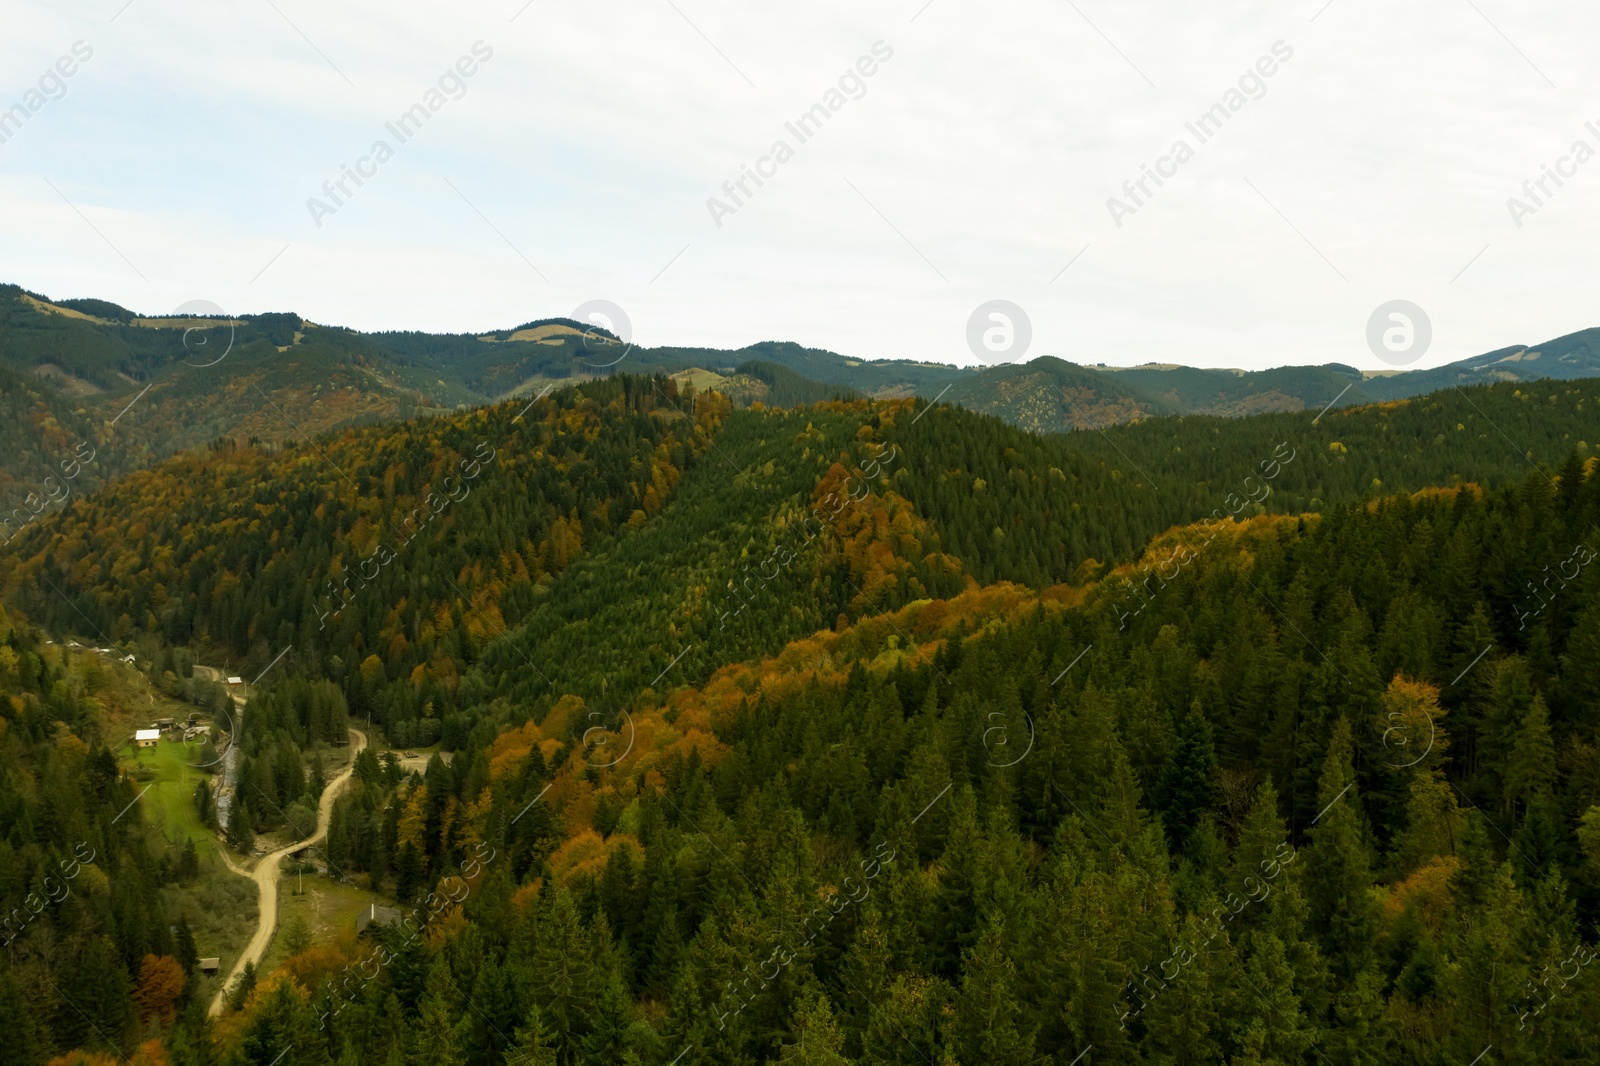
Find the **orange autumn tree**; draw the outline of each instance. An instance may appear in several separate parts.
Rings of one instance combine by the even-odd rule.
[[[134,996],[141,1020],[157,1019],[163,1025],[171,1025],[176,1015],[175,1005],[185,986],[186,976],[179,962],[172,957],[147,954],[141,963]]]
[[[812,494],[813,514],[827,518],[835,535],[824,540],[819,567],[820,572],[842,571],[855,593],[849,605],[857,613],[871,613],[900,606],[906,600],[922,598],[930,594],[919,574],[959,574],[960,561],[940,551],[938,536],[907,499],[888,489],[872,492],[870,482],[835,461],[818,481]]]
[[[169,1060],[160,1040],[152,1039],[136,1047],[131,1059],[119,1058],[116,1054],[75,1050],[50,1059],[47,1066],[168,1066]]]

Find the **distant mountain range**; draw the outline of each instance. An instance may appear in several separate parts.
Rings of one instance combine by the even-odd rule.
[[[1127,368],[1078,364],[1047,356],[1025,363],[972,371],[951,370],[945,381],[953,383],[943,398],[1039,433],[1087,429],[1163,415],[1200,414],[1235,417],[1254,414],[1361,405],[1423,395],[1446,388],[1541,379],[1564,380],[1600,376],[1600,329],[1589,329],[1535,346],[1515,345],[1432,369],[1394,372],[1364,372],[1348,365],[1288,366],[1256,371],[1204,369],[1174,365],[1149,365]],[[842,373],[836,379],[818,375],[820,380],[851,381]],[[927,384],[915,391],[931,396]]]
[[[220,318],[145,316],[101,299],[53,300],[13,285],[0,287],[0,504],[11,509],[83,441],[95,441],[96,456],[79,488],[220,438],[277,442],[308,437],[344,426],[468,407],[619,372],[662,371],[699,390],[717,388],[739,404],[785,405],[855,395],[936,397],[1041,433],[1086,429],[1174,414],[1245,415],[1387,401],[1469,384],[1600,376],[1600,330],[1591,329],[1532,347],[1513,345],[1434,369],[1372,373],[1337,363],[1242,372],[1158,364],[1128,368],[1077,364],[1047,355],[1022,364],[977,368],[901,360],[863,360],[787,342],[764,342],[736,350],[629,346],[608,331],[560,317],[477,334],[364,333],[309,322],[290,312]]]

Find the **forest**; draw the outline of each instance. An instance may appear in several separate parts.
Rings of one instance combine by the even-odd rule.
[[[11,916],[0,999],[26,1022],[3,1054],[24,1063],[316,1064],[859,1063],[1531,1063],[1591,1061],[1600,1018],[1595,960],[1600,893],[1600,469],[1593,448],[1600,381],[1506,382],[1377,405],[1230,419],[1181,415],[1045,437],[948,405],[823,394],[755,366],[788,403],[741,410],[664,378],[621,375],[544,396],[397,423],[349,426],[280,447],[222,439],[70,501],[8,544],[0,636],[1,904]],[[240,989],[217,1018],[194,995],[194,935],[164,915],[161,891],[193,875],[190,859],[151,853],[92,689],[44,632],[149,649],[175,692],[195,659],[269,668],[238,739],[246,788],[225,832],[239,849],[256,833],[301,834],[325,785],[318,753],[356,724],[397,746],[434,748],[422,772],[363,751],[321,851],[329,872],[404,905],[405,921],[309,946]]]

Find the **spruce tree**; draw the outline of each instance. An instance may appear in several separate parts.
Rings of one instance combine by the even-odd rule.
[[[1319,782],[1318,799],[1324,809],[1309,832],[1311,843],[1306,850],[1306,885],[1311,907],[1312,926],[1320,937],[1323,950],[1337,973],[1348,983],[1369,964],[1377,926],[1377,914],[1370,890],[1372,884],[1371,861],[1363,836],[1349,722],[1341,717],[1335,725]]]
[[[1217,761],[1210,725],[1196,699],[1177,725],[1175,749],[1156,790],[1156,801],[1161,811],[1174,850],[1181,850],[1204,812],[1211,810],[1217,801]]]
[[[466,1058],[462,1050],[458,1024],[467,1021],[462,1011],[465,1006],[455,988],[445,958],[441,956],[434,961],[428,972],[424,994],[418,1005],[418,1022],[412,1034],[411,1051],[411,1066],[464,1066]]]

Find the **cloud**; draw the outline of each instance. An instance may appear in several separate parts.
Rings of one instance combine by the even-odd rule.
[[[1031,315],[1034,353],[1121,364],[1157,360],[1246,367],[1333,360],[1378,368],[1363,335],[1374,307],[1405,298],[1427,309],[1436,333],[1425,365],[1597,324],[1570,271],[1600,236],[1591,167],[1518,230],[1504,202],[1582,135],[1595,78],[1583,50],[1600,26],[1600,11],[1564,4],[1375,6],[1368,0],[1318,1],[1270,11],[1234,0],[1189,10],[1149,1],[1079,0],[1078,9],[1040,0],[857,5],[834,0],[783,9],[658,0],[562,5],[497,0],[464,11],[362,2],[335,8],[299,0],[232,6],[140,1],[68,8],[27,0],[10,11],[0,99],[19,96],[77,39],[89,41],[96,57],[2,152],[0,251],[16,282],[62,296],[93,295],[156,310],[198,297],[243,310],[284,310],[363,328],[487,330],[605,298],[628,308],[640,343],[732,345],[782,337],[862,356],[971,361],[964,326],[977,305],[1011,299]],[[309,227],[304,200],[479,38],[496,58],[330,227]],[[705,199],[878,39],[896,50],[865,93],[720,230],[707,225]],[[1104,205],[1281,38],[1296,55],[1137,215],[1114,227]],[[142,280],[49,189],[48,178],[150,279]]]

